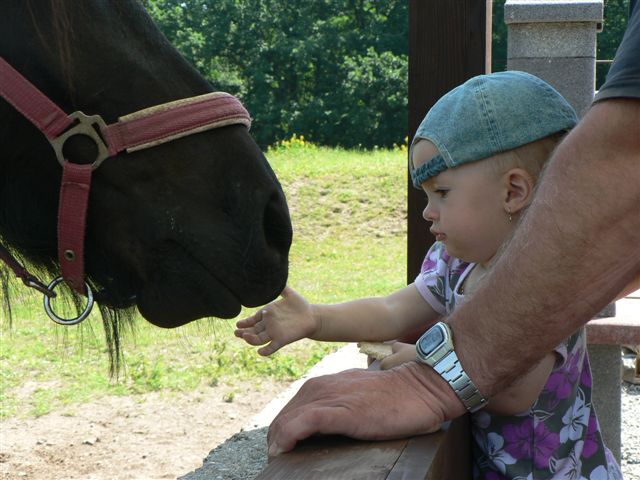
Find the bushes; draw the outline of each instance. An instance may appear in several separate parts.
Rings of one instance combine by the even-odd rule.
[[[371,46],[363,55],[346,57],[339,67],[334,81],[336,88],[327,87],[318,97],[309,103],[307,108],[293,124],[293,131],[304,132],[314,141],[324,145],[337,145],[348,148],[358,147],[371,148],[375,146],[389,147],[401,142],[406,135],[407,127],[407,59],[388,51],[379,53]]]

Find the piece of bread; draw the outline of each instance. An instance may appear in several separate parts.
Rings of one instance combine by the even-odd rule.
[[[381,360],[392,354],[392,345],[387,343],[377,342],[359,342],[358,345],[360,352],[372,357],[377,360]]]

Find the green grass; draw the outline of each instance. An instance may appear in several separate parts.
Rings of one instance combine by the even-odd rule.
[[[297,378],[326,354],[339,345],[304,341],[286,347],[270,358],[264,358],[232,335],[235,321],[208,319],[173,330],[159,329],[138,318],[133,332],[126,332],[123,346],[125,365],[118,379],[109,379],[107,353],[100,318],[96,313],[78,327],[60,327],[48,320],[42,309],[39,296],[15,297],[13,325],[3,320],[0,331],[0,418],[15,416],[35,416],[107,395],[131,395],[154,391],[188,391],[221,382],[232,383],[236,379],[269,377],[288,380]],[[336,302],[363,296],[385,294],[404,285],[406,258],[406,152],[400,149],[389,151],[347,151],[313,146],[298,140],[271,149],[267,155],[287,194],[294,228],[294,238],[290,258],[290,284],[313,302]],[[24,296],[25,289],[15,284],[14,289]],[[250,314],[253,310],[243,310],[241,317]]]

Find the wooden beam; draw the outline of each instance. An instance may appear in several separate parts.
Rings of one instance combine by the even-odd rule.
[[[445,93],[470,78],[490,71],[491,52],[491,0],[409,0],[409,81],[408,90],[409,112],[409,142],[412,139],[420,123],[431,106]],[[435,241],[429,232],[427,223],[422,219],[422,212],[426,205],[425,194],[413,188],[409,177],[408,182],[408,229],[407,282],[411,284],[419,272],[422,261],[428,249]]]
[[[366,442],[353,440],[345,437],[330,436],[316,437],[302,442],[294,451],[275,457],[255,480],[262,480],[278,479],[283,480],[351,480],[355,479],[386,480],[396,464],[401,458],[412,442],[430,442],[437,445],[443,434],[436,435],[406,439],[376,442]],[[417,475],[414,470],[408,469],[404,478],[410,478],[418,480],[425,478],[426,470]]]

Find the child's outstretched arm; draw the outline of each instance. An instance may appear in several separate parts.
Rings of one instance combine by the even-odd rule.
[[[311,305],[301,296],[289,287],[285,288],[281,299],[268,305],[252,316],[238,322],[235,335],[254,345],[268,345],[259,349],[257,353],[268,356],[287,344],[303,338],[326,341],[377,341],[392,340],[422,325],[428,326],[439,318],[439,314],[423,299],[414,285],[410,285],[386,297],[366,298],[333,305]]]

